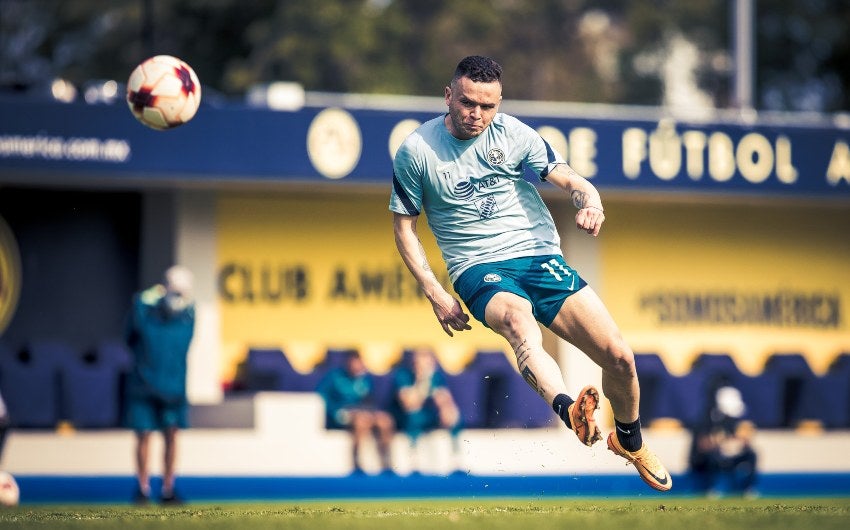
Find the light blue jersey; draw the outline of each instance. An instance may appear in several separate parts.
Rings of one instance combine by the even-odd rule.
[[[551,215],[535,187],[523,178],[524,166],[529,167],[543,179],[558,164],[565,162],[535,130],[511,116],[499,112],[482,134],[469,140],[458,140],[446,129],[443,115],[424,123],[405,140],[394,158],[394,176],[389,210],[404,215],[418,215],[424,210],[430,227],[439,245],[451,279],[455,281],[463,271],[477,264],[528,256],[561,255],[560,238]]]

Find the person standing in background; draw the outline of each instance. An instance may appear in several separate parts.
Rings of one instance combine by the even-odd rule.
[[[134,296],[125,331],[125,338],[133,354],[134,366],[127,378],[125,410],[125,424],[136,433],[136,476],[138,483],[134,501],[140,505],[151,501],[151,489],[149,479],[149,448],[152,431],[161,431],[164,439],[164,473],[160,499],[163,504],[180,504],[182,500],[175,491],[175,470],[178,429],[188,428],[188,400],[186,392],[187,357],[194,331],[195,313],[192,295],[192,273],[184,267],[177,265],[165,271],[163,284],[154,285]]]

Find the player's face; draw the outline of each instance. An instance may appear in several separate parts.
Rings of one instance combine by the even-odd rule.
[[[501,82],[475,82],[466,77],[462,77],[445,89],[445,99],[449,110],[446,125],[452,135],[461,140],[468,140],[481,134],[491,122],[498,110],[501,99]]]

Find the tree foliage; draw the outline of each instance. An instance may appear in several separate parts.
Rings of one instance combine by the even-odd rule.
[[[692,89],[718,108],[730,105],[731,72],[730,25],[733,0],[405,0],[76,0],[0,0],[0,85],[33,86],[61,76],[79,85],[89,79],[123,79],[145,57],[162,52],[178,56],[191,64],[207,87],[237,98],[254,84],[277,80],[296,81],[313,91],[439,95],[458,60],[468,54],[492,55],[505,66],[505,98],[518,99],[662,105],[677,68],[688,68],[695,82]],[[833,111],[850,109],[850,4],[840,0],[757,0],[757,107],[771,109]],[[674,54],[679,47],[691,55]]]

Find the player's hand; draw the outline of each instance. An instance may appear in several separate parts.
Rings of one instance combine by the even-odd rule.
[[[600,231],[605,218],[603,211],[599,208],[589,206],[579,210],[576,215],[576,224],[577,228],[585,231],[589,234],[593,235],[594,237],[598,235]]]
[[[472,329],[469,323],[469,316],[463,310],[459,301],[447,294],[443,299],[431,301],[435,314],[443,329],[449,336],[453,336],[452,330],[459,331],[468,330]]]

